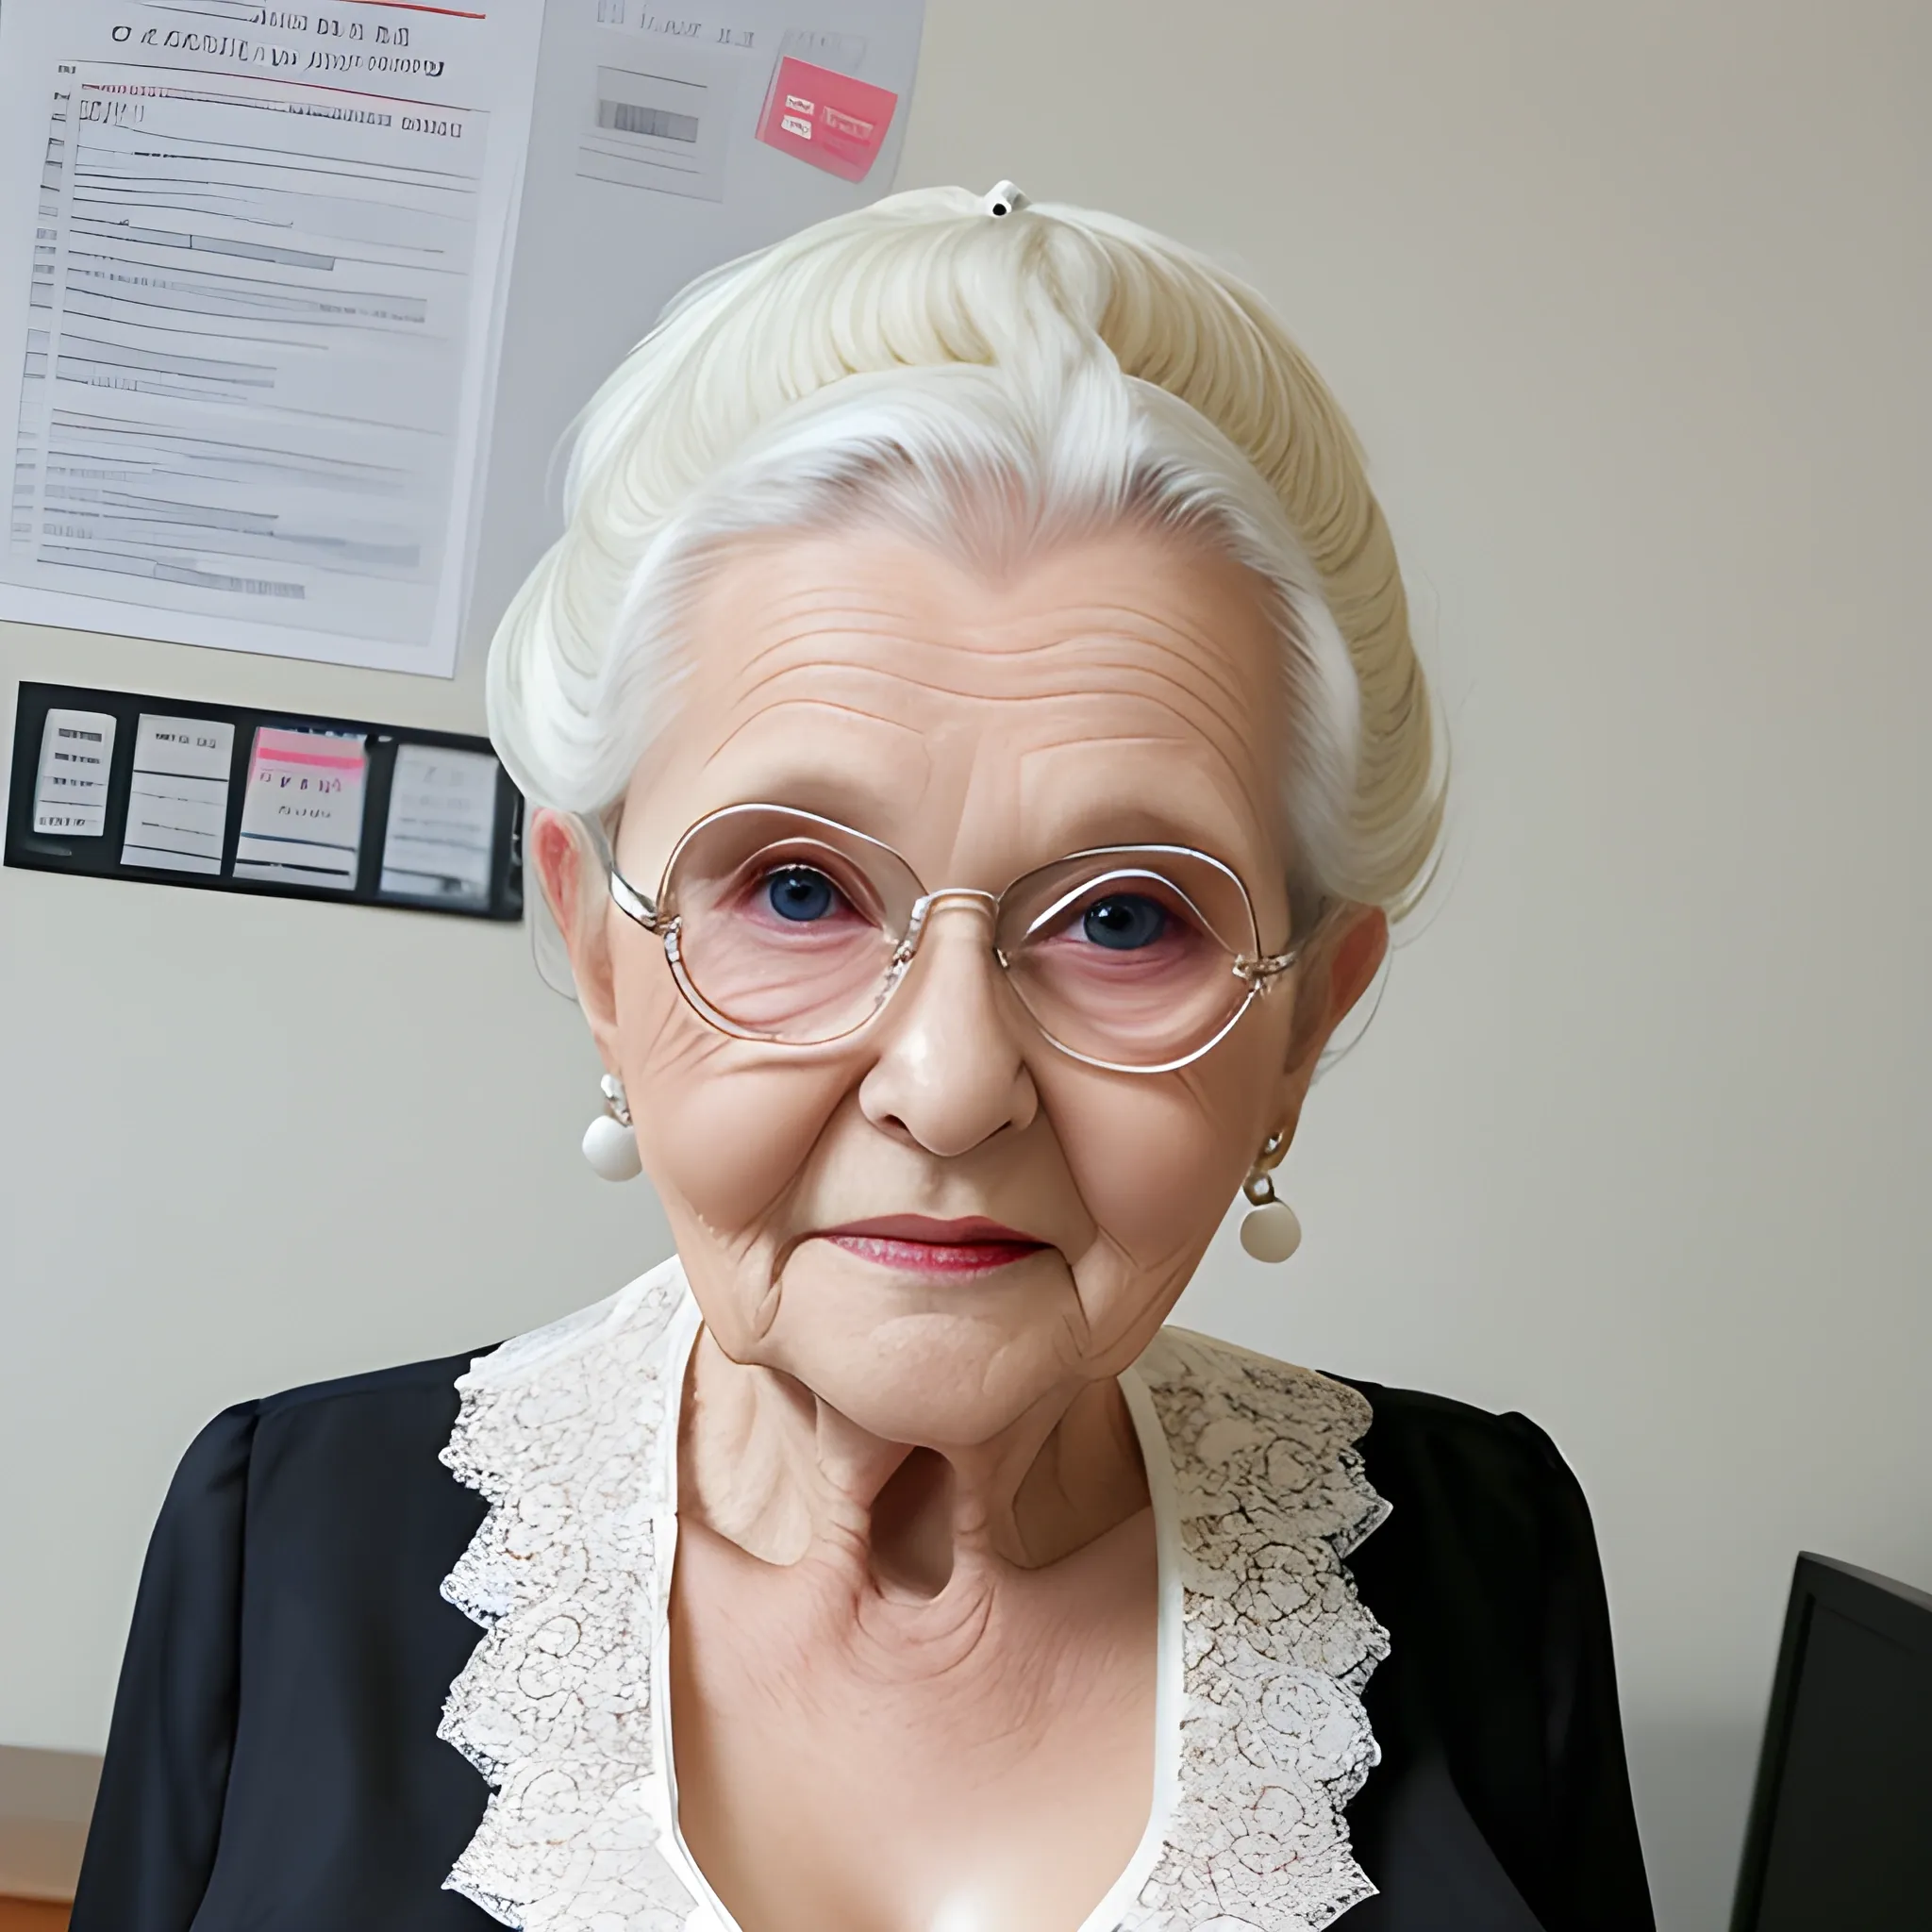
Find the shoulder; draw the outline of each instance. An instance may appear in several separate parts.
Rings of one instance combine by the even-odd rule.
[[[457,1354],[371,1370],[301,1385],[267,1395],[228,1413],[250,1413],[257,1431],[326,1429],[351,1419],[365,1423],[373,1417],[391,1416],[399,1420],[418,1412],[425,1415],[444,1409],[455,1416],[458,1381],[494,1351],[495,1343]]]
[[[1499,1870],[1529,1909],[1529,1922],[1565,1932],[1631,1932],[1653,1925],[1622,1740],[1609,1610],[1591,1513],[1579,1483],[1548,1434],[1532,1420],[1412,1390],[1351,1381],[1372,1414],[1358,1446],[1366,1477],[1388,1507],[1388,1520],[1348,1559],[1355,1585],[1391,1639],[1391,1654],[1368,1683],[1363,1698],[1384,1758],[1350,1814],[1364,1864],[1391,1902],[1391,1923],[1430,1924],[1477,1868]]]
[[[1340,1561],[1379,1528],[1388,1506],[1368,1482],[1356,1442],[1370,1424],[1369,1405],[1356,1389],[1312,1371],[1183,1329],[1167,1326],[1148,1348],[1136,1367],[1168,1449],[1161,1480],[1172,1480],[1174,1507],[1190,1574],[1233,1569],[1255,1573],[1289,1559],[1311,1573],[1336,1574]]]
[[[397,1435],[418,1435],[440,1427],[445,1436],[458,1409],[458,1382],[485,1349],[318,1381],[234,1404],[204,1424],[182,1455],[163,1507],[164,1521],[224,1504],[239,1509],[258,1485],[262,1469],[285,1462],[291,1451],[341,1436],[370,1438],[391,1443]]]
[[[385,1437],[435,1431],[439,1447],[454,1426],[465,1400],[523,1387],[552,1370],[599,1355],[602,1345],[623,1341],[625,1350],[651,1344],[663,1331],[676,1302],[664,1291],[670,1271],[660,1267],[596,1304],[519,1336],[462,1352],[304,1384],[235,1406],[209,1423],[188,1454],[191,1458],[219,1459],[251,1441],[320,1440],[374,1429]]]
[[[1344,1383],[1363,1396],[1371,1418],[1359,1445],[1370,1478],[1396,1511],[1425,1512],[1448,1524],[1481,1518],[1500,1535],[1541,1541],[1554,1524],[1567,1522],[1588,1533],[1588,1507],[1576,1478],[1546,1430],[1521,1412],[1494,1412],[1442,1395],[1349,1378]]]
[[[439,1594],[441,1582],[476,1532],[484,1507],[440,1461],[474,1357],[466,1352],[303,1385],[234,1406],[205,1426],[181,1460],[150,1543],[125,1653],[75,1926],[122,1928],[229,1920],[203,1899],[276,1896],[291,1861],[301,1868],[308,1924],[359,1924],[371,1884],[408,1884],[431,1899],[481,1809],[483,1791],[471,1771],[435,1737],[439,1709],[475,1643],[475,1625]]]
[[[1141,1374],[1169,1406],[1209,1404],[1257,1424],[1292,1424],[1303,1436],[1314,1432],[1339,1448],[1356,1448],[1375,1486],[1444,1503],[1459,1498],[1476,1506],[1509,1507],[1511,1504],[1581,1499],[1574,1477],[1547,1433],[1524,1414],[1492,1412],[1446,1396],[1310,1370],[1225,1341],[1172,1326],[1163,1329],[1141,1360]]]
[[[487,1348],[300,1385],[242,1405],[213,1420],[189,1453],[183,1468],[221,1443],[247,1447],[253,1505],[262,1500],[262,1486],[304,1473],[332,1489],[361,1476],[373,1483],[405,1478],[426,1452],[433,1472],[435,1455],[453,1425],[458,1410],[458,1383]]]
[[[612,1361],[633,1362],[663,1345],[689,1293],[681,1266],[675,1256],[605,1299],[507,1341],[475,1363],[460,1384],[467,1402],[557,1377],[574,1378]]]
[[[417,1576],[419,1555],[447,1567],[475,1529],[478,1509],[440,1460],[459,1408],[458,1384],[479,1351],[425,1359],[291,1388],[225,1410],[202,1430],[176,1469],[158,1532],[197,1547],[222,1540],[247,1553],[242,1562],[249,1602],[258,1605],[276,1579],[295,1594],[334,1597],[350,1585],[374,1590],[383,1574]]]
[[[1162,1410],[1171,1437],[1179,1424],[1190,1436],[1203,1431],[1209,1452],[1218,1441],[1233,1439],[1243,1426],[1264,1432],[1290,1428],[1302,1437],[1322,1437],[1340,1452],[1368,1428],[1372,1415],[1362,1393],[1349,1383],[1193,1331],[1164,1326],[1139,1361],[1139,1373]]]
[[[1353,1491],[1363,1504],[1340,1510],[1339,1545],[1363,1576],[1399,1570],[1411,1584],[1464,1569],[1472,1552],[1482,1552],[1492,1586],[1506,1591],[1596,1557],[1588,1507],[1574,1474],[1545,1431],[1521,1413],[1493,1413],[1450,1397],[1315,1372],[1188,1330],[1164,1328],[1139,1365],[1185,1483],[1279,1498],[1326,1486],[1338,1504]]]
[[[254,1405],[261,1417],[284,1418],[320,1411],[339,1403],[404,1407],[453,1387],[457,1378],[500,1345],[488,1343],[461,1353],[364,1371],[293,1387],[262,1397]]]
[[[1387,1507],[1388,1520],[1350,1559],[1357,1584],[1412,1666],[1423,1666],[1451,1704],[1469,1684],[1483,1684],[1484,1707],[1498,1723],[1502,1707],[1518,1700],[1525,1730],[1574,1693],[1579,1675],[1610,1677],[1608,1609],[1594,1528],[1582,1488],[1547,1432],[1520,1412],[1494,1413],[1442,1396],[1368,1382],[1353,1383],[1373,1415],[1359,1446],[1365,1477]],[[1452,1730],[1477,1721],[1474,1711],[1463,1711]]]
[[[470,1418],[493,1407],[508,1422],[530,1381],[590,1371],[591,1362],[628,1361],[661,1333],[677,1303],[668,1286],[683,1287],[674,1263],[653,1272],[603,1302],[507,1342],[308,1383],[235,1404],[207,1423],[188,1447],[170,1485],[158,1526],[177,1540],[245,1536],[251,1544],[288,1534],[325,1542],[331,1520],[363,1542],[388,1525],[397,1535],[436,1527],[442,1542],[479,1508],[446,1453]]]

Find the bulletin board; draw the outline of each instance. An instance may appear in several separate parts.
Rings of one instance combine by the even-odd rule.
[[[97,689],[22,682],[18,693],[5,850],[6,865],[94,877],[515,921],[522,918],[523,798],[483,737]]]

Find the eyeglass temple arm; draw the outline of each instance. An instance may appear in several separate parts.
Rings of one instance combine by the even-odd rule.
[[[620,872],[613,861],[607,866],[609,897],[621,911],[650,932],[658,933],[662,928],[659,915],[654,903],[639,892]]]
[[[619,910],[650,932],[657,934],[662,932],[663,924],[656,904],[638,891],[619,870],[606,828],[587,814],[578,818],[593,846],[606,875],[609,898]]]
[[[1263,987],[1297,963],[1306,949],[1306,940],[1292,944],[1281,954],[1252,958],[1237,958],[1234,970],[1241,977],[1259,987]]]
[[[1299,962],[1318,936],[1331,908],[1331,902],[1318,898],[1307,915],[1306,928],[1280,954],[1236,961],[1235,972],[1259,990]],[[1293,922],[1296,928],[1304,928],[1304,919],[1298,916]]]

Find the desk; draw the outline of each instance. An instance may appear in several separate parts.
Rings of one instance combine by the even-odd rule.
[[[0,1747],[0,1932],[64,1932],[98,1779],[100,1760],[90,1755]]]
[[[0,1899],[0,1932],[66,1932],[69,1921],[69,1907],[63,1904]]]

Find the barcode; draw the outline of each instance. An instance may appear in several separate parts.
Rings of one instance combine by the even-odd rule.
[[[699,131],[698,117],[626,102],[600,99],[598,120],[601,127],[629,134],[649,136],[693,143],[697,142]]]

